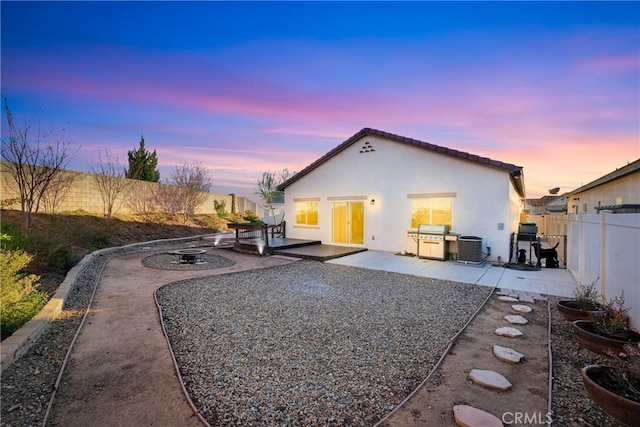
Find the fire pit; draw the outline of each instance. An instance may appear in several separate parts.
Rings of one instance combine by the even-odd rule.
[[[201,262],[201,255],[207,252],[206,250],[202,249],[181,249],[179,250],[175,250],[170,253],[178,256],[178,263],[182,263],[195,264]]]

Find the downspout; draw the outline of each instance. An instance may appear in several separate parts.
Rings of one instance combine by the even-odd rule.
[[[606,270],[606,242],[607,238],[606,227],[606,217],[608,214],[602,211],[599,216],[600,216],[600,231],[601,235],[600,254],[600,295],[606,298],[607,295],[606,290],[607,277]]]

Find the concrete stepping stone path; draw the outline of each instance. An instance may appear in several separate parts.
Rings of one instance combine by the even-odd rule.
[[[534,310],[529,306],[520,304],[516,304],[511,306],[513,310],[523,313],[530,313]]]
[[[512,338],[515,338],[523,335],[523,333],[519,330],[515,328],[511,327],[500,327],[495,330],[495,334],[501,336]]]
[[[528,323],[527,319],[520,315],[508,315],[504,316],[505,321],[506,319],[509,323],[513,324],[524,325]]]
[[[488,388],[493,389],[504,391],[511,389],[512,385],[507,378],[497,372],[488,370],[472,369],[469,375],[469,379],[473,382],[477,384]]]
[[[453,408],[454,417],[456,424],[460,427],[503,427],[501,420],[495,416],[482,410],[466,405],[455,405]]]
[[[524,356],[524,355],[510,348],[497,345],[493,345],[493,353],[496,358],[502,362],[515,364],[520,363]]]
[[[453,409],[454,419],[457,425],[463,427],[501,427],[504,425],[499,418],[486,411],[467,405],[455,405]],[[507,391],[513,389],[513,384],[503,375],[492,370],[472,369],[467,377],[470,381],[485,388],[498,391]],[[516,303],[511,305],[511,309],[520,313],[531,313],[534,309],[527,305],[518,303],[535,303],[534,297],[527,294],[519,294],[499,292],[497,299],[504,302]],[[495,358],[502,362],[510,364],[518,364],[524,359],[525,355],[511,348],[493,344],[492,351]],[[500,327],[494,330],[496,335],[511,338],[523,337],[523,332],[514,327]],[[513,324],[524,325],[529,322],[526,318],[518,314],[516,315],[505,315],[504,319]]]
[[[535,301],[534,297],[533,297],[529,295],[524,295],[520,294],[518,299],[519,299],[520,302],[533,304]]]

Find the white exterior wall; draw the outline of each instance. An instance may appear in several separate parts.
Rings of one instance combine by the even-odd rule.
[[[374,250],[401,252],[406,249],[407,233],[411,226],[411,201],[406,195],[420,193],[455,193],[453,200],[453,227],[451,232],[482,237],[484,253],[487,245],[491,245],[491,261],[496,261],[499,255],[504,263],[508,261],[510,236],[518,228],[520,209],[520,200],[510,182],[510,173],[500,170],[378,137],[367,135],[289,186],[285,190],[285,207],[287,222],[286,236],[292,238],[321,240],[323,244],[331,244],[331,215],[332,201],[328,198],[352,196],[354,200],[365,198],[365,247]],[[295,203],[296,198],[319,198],[319,227],[296,226]],[[376,151],[367,153],[359,153],[367,140]],[[498,223],[504,223],[504,230],[499,230]],[[375,199],[375,205],[370,204],[370,199]],[[449,251],[456,251],[455,244]]]
[[[568,213],[583,213],[590,214],[597,213],[596,208],[600,205],[605,206],[623,204],[636,204],[640,203],[640,172],[635,173],[578,193],[573,194],[569,197],[568,208]]]

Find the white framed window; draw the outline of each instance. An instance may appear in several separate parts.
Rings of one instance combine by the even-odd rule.
[[[422,194],[411,194],[407,196],[411,201],[411,228],[418,228],[419,224],[442,225],[448,225],[451,230],[452,228],[453,201],[457,193],[424,193]]]
[[[319,206],[319,199],[294,199],[295,206],[296,212],[296,225],[309,226],[318,226],[319,222],[318,208]]]

